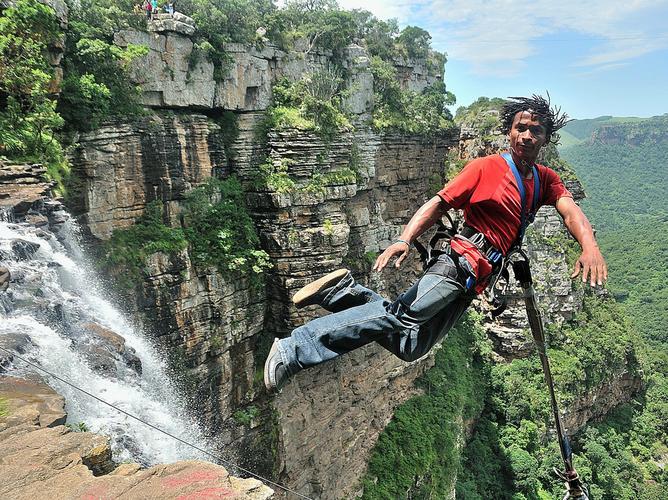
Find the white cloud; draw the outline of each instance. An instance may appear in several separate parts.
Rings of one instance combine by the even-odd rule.
[[[342,8],[349,9],[362,9],[371,12],[377,17],[384,20],[395,18],[402,20],[406,19],[411,14],[411,7],[415,2],[400,0],[369,0],[364,2],[357,0],[339,0],[338,3]]]
[[[435,0],[431,1],[379,0],[358,1],[340,0],[340,6],[347,8],[362,8],[370,11],[380,18],[396,17],[401,24],[417,24],[431,32],[434,47],[447,51],[449,59],[470,62],[478,72],[508,76],[521,70],[527,58],[538,53],[542,43],[561,43],[566,36],[571,40],[575,38],[590,40],[595,46],[591,53],[583,55],[574,65],[593,69],[625,61],[668,46],[668,33],[665,20],[668,13],[668,0],[629,0],[625,1],[591,0],[584,2],[580,0],[534,0],[530,2],[507,0]]]

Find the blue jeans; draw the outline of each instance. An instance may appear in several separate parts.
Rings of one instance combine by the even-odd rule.
[[[448,254],[440,255],[437,265],[430,267],[415,284],[397,298],[394,302],[390,302],[371,290],[356,283],[349,272],[340,282],[321,293],[320,305],[334,314],[315,319],[293,330],[290,336],[279,341],[278,350],[291,376],[304,368],[316,365],[374,341],[405,361],[413,361],[423,356],[446,335],[472,301],[474,294],[466,290],[466,279],[472,275],[468,262],[454,254],[455,262]]]

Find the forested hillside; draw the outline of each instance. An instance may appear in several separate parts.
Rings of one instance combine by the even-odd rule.
[[[606,124],[594,129],[589,139],[578,145],[562,148],[561,155],[570,162],[583,182],[588,198],[582,204],[597,229],[599,241],[606,254],[610,269],[609,288],[624,305],[646,337],[664,342],[668,340],[668,293],[665,285],[668,279],[668,210],[665,205],[668,194],[668,114],[632,123],[614,123],[613,119],[607,119]],[[591,130],[591,122],[582,128],[577,121],[568,125],[570,130]]]

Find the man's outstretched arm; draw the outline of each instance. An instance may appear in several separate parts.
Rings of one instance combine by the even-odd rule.
[[[575,278],[578,274],[582,273],[582,281],[586,283],[588,276],[590,281],[591,286],[602,285],[607,279],[607,266],[598,246],[595,239],[592,227],[587,218],[578,205],[569,197],[560,197],[555,204],[557,210],[562,217],[568,230],[578,242],[582,249],[582,253],[575,265],[571,278]]]
[[[405,227],[399,239],[403,241],[398,241],[389,246],[377,259],[374,265],[373,269],[380,272],[389,262],[392,258],[398,256],[394,265],[398,268],[408,255],[411,243],[419,236],[439,220],[447,211],[451,207],[439,196],[434,196],[419,208]]]

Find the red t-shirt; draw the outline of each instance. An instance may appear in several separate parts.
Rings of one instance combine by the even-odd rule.
[[[509,166],[501,155],[492,155],[472,161],[437,194],[453,208],[463,209],[466,224],[480,231],[495,248],[506,254],[517,237],[520,225],[521,199],[515,178]],[[536,209],[544,205],[554,205],[560,197],[573,197],[555,171],[542,165],[537,165],[540,184],[540,193]],[[481,292],[486,286],[486,278],[492,270],[491,265],[474,244],[462,239],[455,239],[452,243],[453,250],[466,258],[471,265],[477,277],[476,291]],[[526,194],[526,211],[530,210],[533,199],[534,183],[532,179],[523,178]]]

